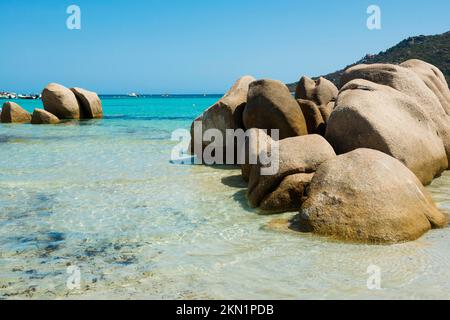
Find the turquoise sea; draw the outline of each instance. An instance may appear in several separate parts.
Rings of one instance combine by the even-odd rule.
[[[390,246],[374,246],[337,243],[317,236],[283,231],[274,220],[289,216],[260,216],[246,205],[244,184],[240,177],[240,170],[233,168],[216,168],[170,163],[171,149],[178,143],[171,140],[171,133],[178,128],[188,129],[194,118],[220,96],[190,96],[130,98],[109,96],[103,98],[105,119],[75,122],[52,126],[12,125],[0,124],[0,299],[32,298],[37,299],[133,298],[140,299],[295,299],[326,298],[344,299],[399,298],[450,298],[450,228],[432,231],[418,241]],[[450,212],[450,174],[445,174],[429,188],[441,209]],[[367,287],[372,265],[380,269],[381,290],[371,290]],[[73,266],[79,271],[80,289],[66,285],[73,275]],[[41,106],[41,101],[21,101],[20,104],[29,110]]]

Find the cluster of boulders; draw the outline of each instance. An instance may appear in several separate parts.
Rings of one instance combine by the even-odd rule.
[[[102,118],[103,113],[101,100],[96,93],[80,88],[73,88],[69,89],[61,85],[55,83],[51,83],[42,91],[42,101],[45,109],[35,109],[32,115],[14,102],[7,102],[3,105],[0,118],[2,123],[20,123],[43,124],[58,124],[61,120],[82,119],[93,119]]]
[[[439,211],[424,186],[429,184],[445,170],[449,169],[450,153],[450,90],[442,72],[432,65],[419,60],[409,60],[399,65],[385,64],[357,65],[345,71],[340,90],[324,77],[317,80],[304,77],[300,80],[294,97],[282,82],[271,80],[257,80],[249,76],[242,77],[222,99],[202,114],[196,121],[201,121],[203,130],[216,129],[222,132],[228,129],[247,129],[246,160],[253,154],[270,153],[277,149],[278,169],[273,175],[260,174],[267,163],[241,163],[243,177],[248,183],[247,195],[250,205],[266,213],[300,211],[291,222],[293,228],[350,241],[377,243],[393,243],[415,240],[431,229],[446,227],[448,216]],[[197,137],[192,129],[192,145],[201,144],[195,151],[203,150],[210,142]],[[279,129],[278,141],[271,137],[271,129]]]

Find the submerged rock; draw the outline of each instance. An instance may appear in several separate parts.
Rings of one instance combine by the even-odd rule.
[[[305,135],[308,134],[306,122],[301,110],[296,101],[290,93],[286,85],[279,81],[271,80],[258,80],[250,84],[248,95],[248,100],[243,115],[244,126],[248,129],[252,128],[267,129],[279,129],[279,139]]]
[[[81,117],[84,119],[98,119],[103,117],[102,103],[100,99],[97,94],[98,93],[92,92],[78,87],[69,89],[75,94],[81,109]]]
[[[69,89],[61,85],[55,83],[51,83],[43,90],[42,95],[42,100],[44,105],[44,109],[54,115],[60,119],[80,119],[81,115],[81,110],[77,99],[74,93]]]
[[[31,123],[34,124],[56,124],[60,122],[60,120],[54,115],[42,109],[35,109],[32,116]]]
[[[299,215],[293,224],[301,230],[351,241],[371,243],[393,243],[409,241],[417,239],[432,228],[444,227],[447,223],[445,215],[438,210],[428,193],[414,174],[399,161],[379,151],[368,149],[359,149],[324,162],[319,168],[310,183],[308,198],[303,204]]]
[[[2,123],[30,123],[31,119],[31,114],[29,113],[16,103],[12,102],[5,102],[1,110],[1,114],[0,119]]]

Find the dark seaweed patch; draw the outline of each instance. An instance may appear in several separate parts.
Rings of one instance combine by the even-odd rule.
[[[56,251],[60,249],[66,238],[65,234],[60,232],[48,232],[44,233],[37,233],[25,236],[17,237],[13,239],[13,243],[17,243],[20,244],[21,249],[17,251],[19,253],[25,251],[32,250],[36,250],[39,257],[45,258],[52,254]]]

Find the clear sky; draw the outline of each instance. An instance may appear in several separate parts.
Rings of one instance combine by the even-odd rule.
[[[314,76],[330,72],[354,62],[368,53],[377,53],[390,47],[409,36],[424,34],[437,34],[450,30],[450,0],[325,0],[319,1],[303,0],[108,0],[0,0],[0,89],[25,93],[38,92],[49,82],[58,82],[68,86],[80,86],[102,93],[222,93],[241,75],[250,74],[258,78],[272,78],[291,83],[303,75]],[[382,15],[382,29],[369,31],[366,26],[367,9],[370,4],[380,5]],[[77,4],[81,9],[81,30],[67,30],[67,6]]]

